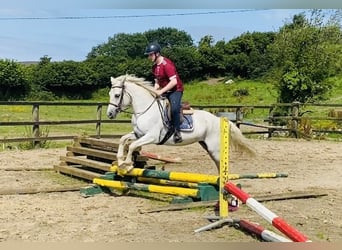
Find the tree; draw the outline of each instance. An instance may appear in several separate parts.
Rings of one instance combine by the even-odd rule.
[[[162,54],[168,57],[173,60],[176,65],[178,72],[181,77],[183,81],[187,81],[196,78],[199,69],[199,62],[198,53],[193,45],[193,41],[190,35],[184,31],[180,31],[174,28],[163,27],[155,30],[150,30],[143,33],[148,41],[149,42],[158,42],[162,49]],[[147,76],[145,74],[146,79],[152,80],[151,69],[150,71],[151,66],[148,67],[149,72]],[[146,65],[146,63],[143,64]]]
[[[267,47],[272,44],[275,38],[275,32],[252,32],[254,33],[247,32],[238,37],[231,40],[227,43],[225,47],[226,61],[226,71],[230,73],[232,76],[252,79],[257,78],[263,76],[267,72],[271,65],[271,61],[268,56],[267,51]]]
[[[130,57],[130,59],[140,57],[140,58],[144,57],[144,52],[146,45],[148,42],[144,34],[139,33],[129,34],[123,33],[119,33],[109,38],[107,43],[104,43],[92,48],[91,52],[87,54],[87,59],[94,58],[98,56],[107,56],[118,61],[123,61],[121,60],[127,61]]]
[[[113,58],[109,56],[104,56],[100,55],[93,58],[88,59],[83,62],[87,67],[91,70],[94,87],[98,88],[102,88],[110,86],[110,78],[111,76],[116,77],[118,76],[126,73],[127,65],[126,60],[122,62],[118,61]]]
[[[143,33],[126,34],[124,33],[115,34],[113,37],[109,38],[107,43],[101,44],[93,48],[87,57],[86,63],[95,73],[96,84],[103,87],[108,81],[111,75],[115,77],[127,73],[132,74],[152,80],[150,62],[144,54],[147,43],[154,41],[158,41],[162,48],[162,53],[166,53],[170,52],[170,56],[182,67],[180,72],[186,79],[189,75],[188,70],[192,67],[191,65],[193,58],[190,52],[194,52],[194,50],[184,48],[192,46],[193,42],[190,35],[183,31],[179,31],[174,28],[160,28],[156,30],[150,30]],[[187,55],[187,60],[181,53],[181,51]],[[196,70],[196,63],[194,63],[195,67]]]
[[[146,38],[148,42],[158,42],[162,48],[184,47],[193,46],[193,41],[190,35],[188,34],[184,31],[180,31],[174,28],[166,27],[162,27],[164,28],[159,28],[155,30],[150,30],[143,33]],[[145,46],[147,45],[146,43]]]
[[[80,62],[71,61],[55,62],[49,62],[41,60],[41,61],[36,68],[33,73],[33,81],[38,91],[45,91],[50,92],[60,97],[64,96],[72,98],[89,98],[91,94],[97,87],[94,83],[94,74],[91,69],[86,63]]]
[[[29,91],[29,86],[27,78],[25,73],[24,66],[12,60],[0,60],[0,100],[6,101],[11,100],[18,100],[24,98]]]
[[[274,65],[273,73],[277,81],[277,86],[279,93],[279,102],[283,102],[287,103],[297,101],[304,103],[324,98],[332,86],[326,79],[334,74],[338,71],[337,66],[342,59],[341,54],[341,29],[336,22],[331,19],[326,17],[325,12],[318,10],[313,10],[309,19],[302,13],[293,17],[292,23],[284,25],[281,29],[269,50],[272,56]]]
[[[215,46],[214,41],[214,40],[212,36],[208,35],[202,38],[199,43],[198,47],[198,51],[200,55],[200,59],[201,67],[203,68],[202,72],[203,76],[210,77],[216,77],[221,75],[224,74],[225,68],[222,63],[223,61],[224,63],[224,48],[222,45],[223,41],[218,42]]]
[[[165,48],[163,51],[164,55],[170,58],[175,64],[178,72],[180,76],[184,83],[195,79],[199,79],[203,78],[203,72],[200,59],[201,57],[198,51],[195,47],[191,46],[185,46],[183,47],[177,47]]]

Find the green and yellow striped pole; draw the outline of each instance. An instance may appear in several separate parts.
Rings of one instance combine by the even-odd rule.
[[[198,183],[200,182],[214,185],[218,185],[218,180],[219,176],[202,174],[196,173],[181,172],[165,171],[146,169],[134,168],[129,172],[124,175],[131,176],[133,176],[146,177],[164,179],[176,181],[180,181]],[[110,168],[110,171],[116,173],[118,170],[118,166],[114,165]]]
[[[225,218],[228,217],[228,201],[226,196],[224,192],[224,187],[226,183],[227,181],[228,183],[229,163],[229,149],[230,129],[228,119],[224,117],[221,117],[220,120],[220,164],[219,187],[219,214],[221,218]]]
[[[179,181],[171,180],[155,178],[145,177],[137,177],[137,181],[141,183],[146,183],[150,184],[163,185],[173,186],[187,188],[199,188],[199,184],[198,183]]]
[[[122,190],[131,190],[129,189],[135,190],[144,191],[152,193],[158,193],[188,197],[199,198],[200,196],[200,192],[198,189],[188,188],[177,187],[167,186],[163,186],[150,184],[136,183],[127,182],[123,181],[107,180],[99,178],[94,178],[93,183],[101,186]]]
[[[219,175],[212,175],[196,173],[184,172],[167,171],[146,169],[138,168],[133,168],[131,171],[126,173],[125,176],[135,176],[153,178],[163,179],[167,180],[188,182],[197,183],[201,182],[206,183],[213,185],[219,185]],[[232,180],[239,179],[267,178],[289,177],[287,173],[256,173],[236,174],[232,173],[228,175],[228,179]],[[118,170],[118,166],[114,165],[110,167],[110,172],[116,173]]]

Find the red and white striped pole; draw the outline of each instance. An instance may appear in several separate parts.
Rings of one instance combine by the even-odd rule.
[[[307,237],[294,228],[288,224],[281,218],[269,210],[261,204],[256,200],[240,189],[231,182],[227,182],[224,186],[224,189],[228,192],[236,196],[240,200],[247,205],[261,216],[267,221],[287,236],[292,240],[296,242],[311,242]]]
[[[242,229],[258,236],[264,240],[270,242],[292,242],[291,240],[275,233],[271,231],[266,229],[261,226],[254,223],[252,223],[246,220],[240,219],[237,224],[239,225],[241,229]]]

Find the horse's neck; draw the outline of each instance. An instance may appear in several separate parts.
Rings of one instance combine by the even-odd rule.
[[[155,110],[157,107],[157,102],[155,102],[155,98],[149,90],[148,90],[142,86],[141,86],[134,84],[130,84],[126,87],[129,93],[132,97],[132,107],[134,111],[135,114],[139,114],[144,113],[150,110],[155,112]]]

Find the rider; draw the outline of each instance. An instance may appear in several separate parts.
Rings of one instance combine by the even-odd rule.
[[[179,143],[183,141],[180,132],[180,119],[181,101],[184,89],[183,84],[178,74],[174,63],[169,59],[161,55],[161,48],[159,44],[155,42],[148,44],[145,50],[145,55],[148,55],[148,57],[153,63],[152,72],[155,77],[155,82],[154,87],[158,96],[165,96],[170,101],[171,105],[171,118],[174,132],[174,136],[173,138],[175,143]]]

